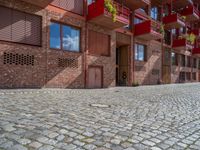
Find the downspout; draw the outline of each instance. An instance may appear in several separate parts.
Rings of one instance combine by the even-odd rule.
[[[83,58],[84,56],[83,60],[84,59],[83,63],[84,69],[84,88],[87,88],[87,41],[88,35],[87,37],[88,33],[88,29],[87,18],[88,11],[87,6],[87,0],[84,0],[84,9],[85,7],[84,15],[86,20],[85,21],[85,42],[84,40],[85,44],[85,47],[83,55],[84,53]]]

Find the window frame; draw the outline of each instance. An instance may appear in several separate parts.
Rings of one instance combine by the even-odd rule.
[[[134,46],[134,60],[140,62],[146,62],[147,60],[147,45],[146,45],[139,43],[135,43]],[[139,60],[139,55],[138,56],[136,59],[136,52],[139,54],[138,51],[139,53],[138,49],[138,45],[143,46],[144,47],[143,54],[143,60]]]
[[[60,45],[61,43],[60,47],[62,48],[51,48],[50,45],[50,24],[49,27],[49,41],[48,46],[49,44],[49,49],[61,51],[75,53],[82,53],[82,47],[81,45],[82,41],[81,36],[82,38],[82,28],[69,24],[61,22],[54,20],[50,20],[50,23],[55,23],[60,25]],[[63,35],[63,30],[62,26],[68,26],[77,30],[79,30],[80,34],[78,35],[80,35],[79,40],[79,51],[71,50],[67,50],[63,49],[63,39],[62,41]]]

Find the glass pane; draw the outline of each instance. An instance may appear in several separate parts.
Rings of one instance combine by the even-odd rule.
[[[135,45],[135,60],[138,60],[138,54],[137,45]]]
[[[138,45],[139,55],[138,59],[141,61],[144,61],[144,46],[140,45]]]
[[[51,23],[50,28],[50,48],[61,49],[61,45],[60,32],[60,25],[56,23]]]
[[[71,26],[62,26],[63,34],[63,49],[65,50],[76,51],[80,51],[80,30],[75,29],[70,27]]]

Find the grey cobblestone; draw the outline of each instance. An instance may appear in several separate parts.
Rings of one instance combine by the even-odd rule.
[[[82,90],[74,89],[72,90],[64,89],[6,90],[0,90],[0,149],[7,150],[24,150],[28,149],[33,150],[79,150],[83,149],[90,150],[141,150],[188,149],[198,150],[200,146],[200,84],[180,84],[176,85],[144,86],[135,88],[127,87],[120,87],[105,89]],[[103,105],[108,105],[111,107],[94,107],[90,104]]]

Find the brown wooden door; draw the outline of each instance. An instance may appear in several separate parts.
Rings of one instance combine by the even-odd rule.
[[[88,83],[88,88],[102,88],[102,81],[103,77],[102,72],[102,67],[95,67],[91,66],[93,67],[89,67]]]

